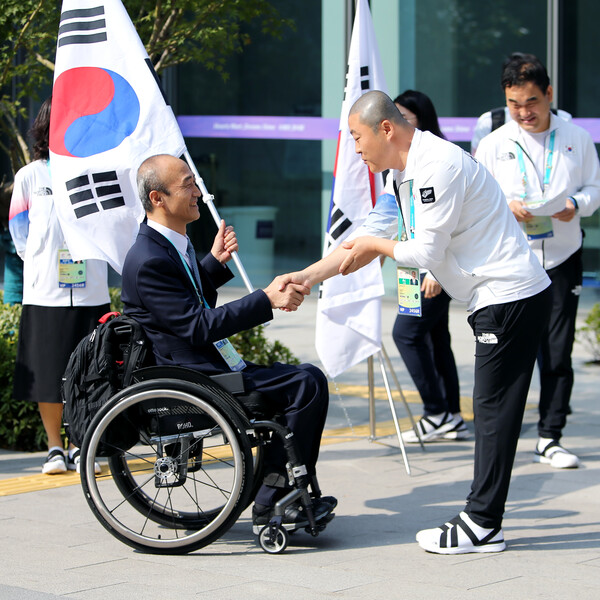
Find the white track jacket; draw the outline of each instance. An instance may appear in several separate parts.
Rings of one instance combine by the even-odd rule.
[[[590,216],[600,205],[600,167],[597,153],[589,133],[580,127],[556,117],[552,113],[549,131],[556,130],[550,182],[543,188],[533,162],[524,151],[524,159],[527,181],[527,199],[546,201],[544,207],[535,214],[550,216],[564,209],[568,197],[574,197],[579,209],[572,221],[564,222],[552,218],[553,237],[528,241],[545,270],[561,264],[579,249],[582,244],[580,217]],[[486,166],[499,183],[508,201],[520,200],[523,193],[523,179],[519,166],[515,147],[519,142],[526,151],[522,136],[522,128],[514,121],[510,121],[481,140],[476,153],[477,159]],[[550,141],[546,139],[546,153]]]
[[[14,186],[9,213],[9,227],[17,252],[24,262],[23,304],[45,306],[98,306],[109,302],[107,279],[107,263],[99,260],[86,260],[86,285],[82,288],[59,288],[58,275],[59,249],[66,248],[64,237],[56,214],[52,192],[52,183],[48,162],[44,160],[37,160],[20,169],[15,176]]]
[[[393,180],[399,189],[403,183],[409,186],[412,179],[412,203],[408,197],[402,200],[400,208],[403,219],[410,231],[411,203],[413,207],[414,235],[408,232],[408,240],[396,243],[394,257],[399,266],[427,268],[451,297],[467,303],[468,310],[474,311],[490,305],[511,302],[535,295],[550,285],[550,280],[531,251],[507,204],[500,188],[490,173],[469,154],[457,146],[430,133],[415,130],[404,172],[390,171],[385,191],[361,228],[352,236],[369,235],[392,238],[398,234],[398,207],[395,200]]]

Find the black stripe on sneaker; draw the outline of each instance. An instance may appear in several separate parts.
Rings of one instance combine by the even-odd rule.
[[[471,541],[473,545],[478,545],[479,540],[475,534],[459,515],[456,516],[448,522],[455,528],[460,526],[463,531]]]
[[[61,450],[57,449],[55,449],[48,453],[46,462],[49,462],[59,457],[63,460],[65,459],[64,454]]]
[[[501,528],[494,528],[491,532],[474,545],[476,545],[482,546],[486,544],[492,539],[500,532]],[[494,543],[499,543],[504,541],[502,538],[501,540],[498,540]]]
[[[453,527],[450,529],[451,539],[451,547],[455,548],[458,547],[458,527]]]
[[[440,547],[443,548],[447,548],[448,546],[448,531],[449,527],[448,526],[444,524],[439,528],[443,531],[440,537]]]
[[[486,544],[498,534],[501,529],[500,527],[492,529],[490,533],[489,533],[480,540],[462,518],[459,514],[448,522],[455,527],[453,527],[452,532],[459,526],[469,538],[474,546],[482,546]],[[501,542],[504,540],[497,540],[497,542]],[[456,542],[456,546],[458,546],[458,542]]]

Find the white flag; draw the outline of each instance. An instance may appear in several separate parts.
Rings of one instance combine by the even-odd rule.
[[[120,273],[127,252],[134,241],[144,213],[137,192],[135,179],[138,166],[149,156],[164,153],[180,156],[185,150],[185,144],[172,110],[165,101],[147,53],[123,5],[120,0],[63,0],[58,34],[50,129],[50,161],[56,210],[69,249],[74,260],[91,259],[104,259]]]
[[[367,167],[355,152],[353,139],[348,129],[348,114],[353,103],[364,93],[371,90],[387,91],[367,0],[357,0],[357,10],[350,44],[345,95],[342,106],[330,212],[325,242],[324,256],[333,251],[351,233],[362,224],[383,189],[382,175],[370,173]],[[381,300],[384,290],[379,259],[348,276],[338,275],[324,282],[320,290],[316,326],[316,348],[321,361],[329,376],[333,377],[375,353],[381,349]]]

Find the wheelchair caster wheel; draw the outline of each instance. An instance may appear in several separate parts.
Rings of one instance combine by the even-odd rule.
[[[289,535],[286,529],[279,527],[273,527],[269,525],[265,525],[261,530],[258,537],[259,543],[263,550],[268,553],[275,554],[283,552],[287,547],[289,540]]]

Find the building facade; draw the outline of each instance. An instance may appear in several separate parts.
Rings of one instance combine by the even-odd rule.
[[[272,234],[273,274],[298,268],[320,257],[329,207],[336,143],[336,132],[343,95],[347,52],[354,8],[354,0],[304,0],[300,2],[276,1],[282,14],[295,20],[296,27],[279,40],[265,38],[259,31],[252,32],[252,44],[230,61],[229,78],[225,81],[218,75],[187,64],[165,78],[178,116],[212,116],[214,131],[187,136],[188,148],[219,208],[274,206]],[[453,137],[462,147],[469,148],[470,128],[479,114],[504,103],[503,92],[499,83],[502,61],[513,51],[533,52],[545,62],[551,77],[557,106],[582,119],[600,119],[600,65],[590,47],[597,45],[594,24],[600,16],[600,4],[592,0],[532,0],[517,6],[507,0],[370,0],[370,5],[389,93],[392,97],[409,88],[421,90],[431,97],[443,122],[452,117],[462,117],[464,125]],[[584,220],[585,233],[584,269],[588,285],[600,280],[600,218],[598,214]],[[304,117],[315,121],[315,139],[301,139],[293,130]],[[219,125],[217,118],[226,115],[239,117],[238,122]],[[288,118],[287,126],[268,117]],[[198,241],[204,236],[202,229],[197,230]],[[208,217],[202,227],[212,226]],[[257,121],[246,117],[263,117]]]

